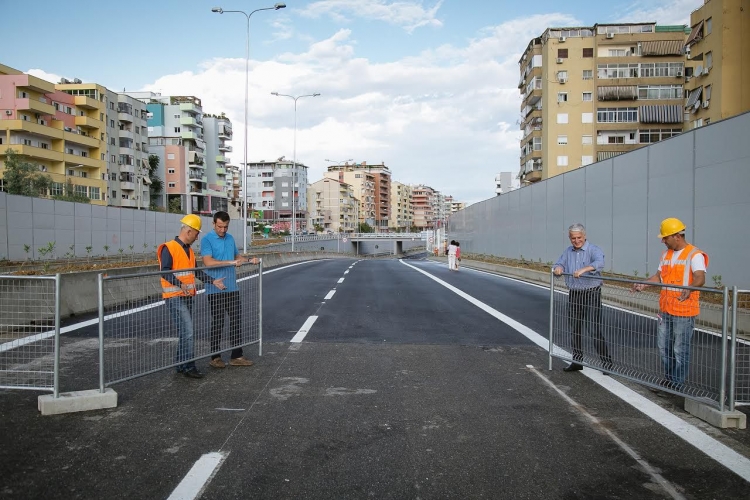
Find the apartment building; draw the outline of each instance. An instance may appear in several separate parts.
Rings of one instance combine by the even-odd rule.
[[[436,210],[439,205],[439,192],[426,185],[421,184],[411,186],[412,194],[412,200],[414,215],[414,220],[413,225],[420,230],[434,229],[438,227],[438,222],[440,219],[440,211]]]
[[[391,181],[391,198],[390,221],[390,227],[400,232],[409,232],[414,222],[414,211],[412,201],[412,187],[397,181]]]
[[[325,231],[338,232],[355,232],[357,213],[359,203],[354,194],[353,186],[331,178],[324,178],[309,185],[307,192],[309,212],[309,228],[313,228],[317,225]]]
[[[495,191],[496,195],[506,193],[512,190],[513,172],[499,172],[495,177]]]
[[[149,176],[147,112],[146,104],[123,93],[118,93],[116,106],[117,126],[111,135],[117,134],[117,138],[111,136],[108,146],[111,151],[108,156],[108,178],[109,205],[142,209],[148,209],[151,204],[149,187],[151,183]],[[112,150],[118,147],[117,154]],[[115,110],[108,109],[108,113]]]
[[[128,95],[146,104],[147,112],[147,128],[149,140],[149,152],[159,157],[159,165],[157,172],[164,185],[164,193],[162,199],[157,202],[157,206],[178,208],[184,213],[191,213],[207,215],[212,213],[209,196],[205,157],[206,144],[204,138],[201,100],[193,96],[163,96],[159,93],[147,92],[129,92]]]
[[[75,194],[89,198],[92,204],[106,205],[107,169],[107,132],[104,119],[108,102],[105,89],[94,85],[90,93],[75,95],[51,83],[0,64],[0,175],[4,169],[5,150],[10,148],[24,160],[38,165],[40,170],[47,173],[52,181],[51,190],[40,195],[52,196],[65,194],[65,184],[70,183]]]
[[[597,24],[592,27],[548,28],[541,36],[530,41],[519,62],[523,138],[520,144],[521,148],[519,177],[524,185],[542,180],[677,135],[683,131],[685,68],[684,44],[688,34],[684,26],[659,26],[654,23],[634,23],[630,24]]]
[[[205,154],[209,201],[212,213],[228,210],[228,193],[231,180],[227,168],[230,162],[227,154],[232,152],[232,146],[227,143],[233,138],[232,123],[225,115],[209,115],[203,114],[204,135],[206,146]]]
[[[297,227],[297,231],[305,230],[307,225],[307,191],[308,167],[300,163],[287,160],[283,156],[275,161],[261,161],[248,164],[246,185],[248,202],[248,213],[255,211],[261,212],[263,221],[291,222],[294,209]]]
[[[389,168],[383,164],[369,164],[364,161],[359,163],[329,166],[324,176],[330,178],[335,178],[354,187],[355,193],[360,200],[360,222],[365,222],[379,232],[388,232],[390,217],[391,172]]]
[[[227,200],[228,202],[227,211],[232,219],[238,219],[243,217],[242,206],[244,201],[242,197],[241,178],[241,167],[231,164],[227,164],[226,168],[227,172],[226,178],[227,180]]]
[[[691,13],[691,31],[685,43],[686,62],[685,87],[687,98],[685,104],[686,128],[691,129],[745,112],[750,111],[750,4],[745,0],[705,0],[703,5]]]

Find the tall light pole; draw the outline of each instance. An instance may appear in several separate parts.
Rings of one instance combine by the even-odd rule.
[[[292,253],[295,249],[296,229],[295,189],[295,171],[297,167],[296,162],[296,142],[297,120],[297,101],[303,97],[316,97],[320,95],[320,93],[307,94],[296,96],[289,95],[276,92],[271,93],[275,96],[288,97],[294,100],[294,145],[293,154],[292,183]]]
[[[242,186],[243,190],[243,252],[247,254],[247,217],[247,175],[248,123],[248,98],[249,76],[250,38],[250,17],[256,12],[266,10],[278,10],[286,7],[285,3],[277,3],[272,7],[260,8],[247,13],[241,10],[224,10],[219,7],[212,8],[212,12],[221,14],[226,13],[238,13],[243,14],[246,18],[247,23],[246,36],[246,53],[244,101],[244,151],[243,174]]]

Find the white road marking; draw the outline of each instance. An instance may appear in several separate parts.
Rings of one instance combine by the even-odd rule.
[[[344,273],[345,275],[349,273],[349,270],[346,270]]]
[[[318,316],[310,316],[291,340],[290,342],[295,343],[303,342],[302,341],[305,337],[316,320],[317,320]]]
[[[339,279],[337,283],[339,283],[339,284],[344,282],[345,278],[344,279],[343,277]]]
[[[227,454],[218,452],[214,452],[203,455],[194,465],[168,498],[168,500],[192,500],[200,497],[203,491],[215,474],[220,466],[226,458]]]
[[[750,460],[705,433],[701,430],[664,409],[627,387],[608,376],[603,375],[600,371],[584,367],[582,374],[609,391],[676,435],[745,480],[750,482]],[[401,263],[425,275],[511,327],[539,346],[548,351],[550,341],[531,329],[512,319],[455,287],[419,268],[400,260]]]
[[[324,300],[328,300],[332,298],[334,295],[336,291],[337,290],[331,290],[324,298]]]
[[[247,409],[241,408],[216,408],[217,411],[244,411]]]
[[[618,445],[623,451],[637,462],[647,474],[651,476],[655,483],[659,484],[672,499],[684,499],[685,497],[678,492],[673,485],[660,474],[632,448],[611,431],[602,425],[601,421],[592,415],[582,406],[566,394],[547,378],[540,373],[532,365],[526,365],[529,369],[559,395],[564,400],[583,415],[588,420],[592,423],[596,430],[604,433]]]

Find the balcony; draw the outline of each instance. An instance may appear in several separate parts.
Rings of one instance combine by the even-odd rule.
[[[15,84],[17,88],[36,92],[44,94],[53,94],[55,91],[55,85],[39,78],[26,74],[21,75],[14,75]]]
[[[77,95],[79,96],[74,96],[74,102],[77,107],[83,109],[99,109],[100,105],[100,102],[90,97],[82,95]]]
[[[85,146],[89,148],[100,148],[100,141],[92,137],[79,134],[71,132],[64,132],[63,138],[66,143],[72,143]]]
[[[191,102],[184,102],[179,104],[179,108],[181,112],[186,112],[192,114],[198,114],[201,112],[201,108],[195,104]]]
[[[122,164],[118,166],[121,173],[135,173],[135,169],[134,165],[130,165]]]
[[[0,120],[0,131],[10,130],[11,132],[16,131],[25,131],[52,139],[63,139],[63,131],[46,125],[42,125],[35,122],[22,120]]]
[[[55,151],[50,149],[17,144],[11,144],[7,146],[8,147],[13,150],[18,154],[26,157],[30,159],[57,161],[62,161],[64,156],[62,152]],[[7,148],[3,146],[4,150],[0,151],[0,154],[4,154]]]
[[[121,199],[120,202],[120,206],[125,207],[136,208],[137,206],[137,200],[128,198],[126,199]]]
[[[198,137],[198,136],[195,132],[189,131],[182,131],[181,134],[181,138],[184,140],[191,140],[195,141]]]
[[[215,161],[218,163],[227,163],[228,160],[227,159],[224,155],[218,155],[215,157]]]
[[[104,125],[102,121],[86,116],[75,116],[75,125],[82,128],[93,129],[100,129],[104,127]]]
[[[128,191],[133,191],[137,188],[134,182],[126,181],[122,181],[121,180],[120,185],[121,190]]]
[[[184,116],[180,118],[180,122],[181,126],[195,127],[199,127],[197,121],[194,117],[190,116],[184,117],[186,116]]]
[[[56,111],[54,107],[50,104],[39,101],[38,99],[25,98],[23,99],[16,99],[16,106],[17,110],[30,111],[40,114],[46,115],[50,115],[54,116]]]
[[[218,148],[219,151],[228,152],[232,152],[233,150],[232,146],[224,144],[220,144]]]
[[[216,169],[216,174],[219,175],[226,175],[226,169],[224,168],[219,167],[217,168]]]
[[[122,112],[118,112],[118,119],[120,122],[131,123],[135,120],[134,119],[133,115],[128,113]]]
[[[90,157],[86,156],[86,157],[73,154],[66,153],[64,156],[64,160],[67,164],[74,165],[82,165],[86,167],[90,167],[96,169],[101,169],[105,167],[104,161]]]

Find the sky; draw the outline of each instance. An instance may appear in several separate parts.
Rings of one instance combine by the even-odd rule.
[[[518,61],[530,40],[552,26],[590,26],[596,23],[656,22],[660,25],[688,25],[690,13],[702,5],[704,0],[511,1],[503,0],[287,0],[285,9],[256,11],[250,18],[250,54],[248,78],[248,161],[292,159],[295,153],[295,115],[293,99],[273,96],[272,91],[295,96],[317,93],[321,96],[297,99],[296,159],[309,167],[308,182],[319,180],[329,165],[349,160],[389,166],[393,180],[408,184],[424,184],[469,204],[493,197],[497,172],[519,172],[521,103]],[[149,90],[166,95],[193,95],[201,99],[205,113],[224,113],[233,121],[232,164],[239,165],[244,159],[244,89],[246,61],[247,18],[239,13],[212,13],[212,7],[249,12],[274,5],[273,0],[131,0],[124,2],[38,0],[32,10],[22,1],[0,0],[0,11],[5,22],[0,33],[1,63],[56,83],[62,77],[98,83],[116,92]]]

